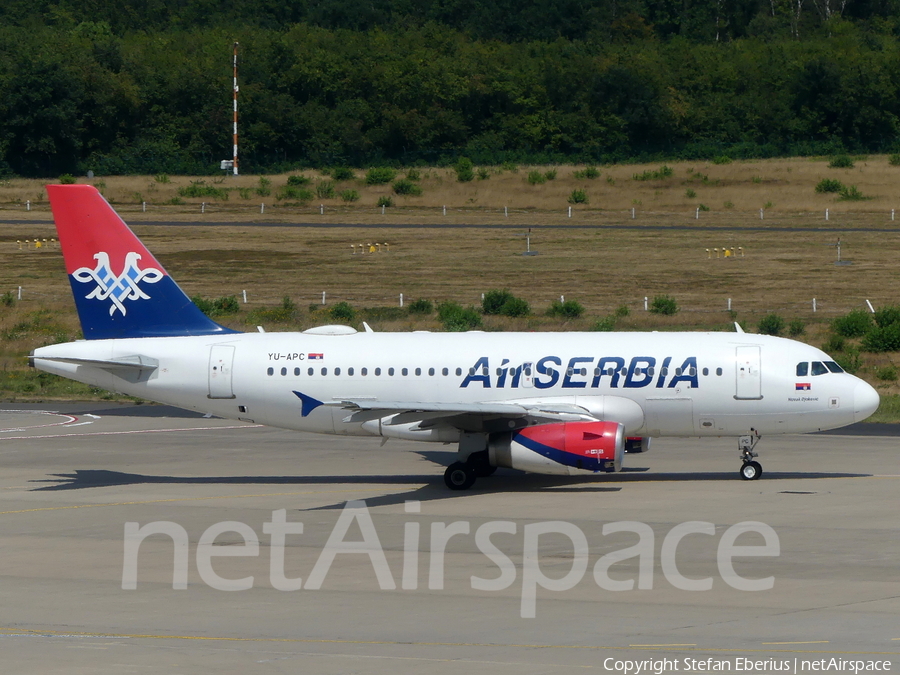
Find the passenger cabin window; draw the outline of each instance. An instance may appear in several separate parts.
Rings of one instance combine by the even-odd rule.
[[[284,366],[281,370],[281,374],[282,376],[286,376],[287,374],[287,368],[285,367]]]
[[[408,369],[406,368],[402,368],[401,372],[402,376],[407,376],[408,374]]]
[[[328,371],[328,369],[324,367],[321,370],[321,374],[322,376],[326,376]]]
[[[455,372],[457,377],[462,375],[462,369],[458,367]],[[474,374],[474,369],[471,370],[473,370],[472,374]]]
[[[814,361],[811,365],[811,375],[816,376],[829,373],[827,368],[824,364],[820,362]]]
[[[314,368],[310,367],[307,372],[309,376],[315,375],[314,374]]]
[[[796,375],[799,377],[803,377],[807,376],[809,372],[808,367],[809,369],[809,364],[806,362],[802,362],[797,364],[796,371]]]
[[[393,376],[395,371],[393,367],[392,367],[388,369],[388,374],[389,376]]]
[[[721,367],[716,369],[716,375],[718,376],[722,376],[723,372],[723,371]]]
[[[449,375],[449,371],[446,367],[442,369],[442,374],[443,376],[447,376]]]
[[[415,371],[415,375],[417,376],[421,376],[421,368],[416,368]]]
[[[272,376],[274,373],[274,369],[271,367],[270,366],[267,370],[267,375]]]
[[[350,367],[350,369],[349,367],[347,373],[349,376],[353,376],[354,374],[354,368]]]
[[[364,367],[360,369],[360,372],[361,376],[367,376],[368,373],[368,369]]]
[[[381,374],[381,368],[375,368],[374,374],[376,375],[374,376],[380,376]]]
[[[300,368],[298,367],[297,366],[294,370],[294,374],[295,376],[299,376],[301,372]]]

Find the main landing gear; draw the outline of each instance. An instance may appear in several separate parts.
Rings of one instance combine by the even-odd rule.
[[[490,476],[496,471],[496,467],[490,464],[487,450],[471,453],[465,462],[458,461],[451,464],[445,471],[444,480],[447,487],[452,490],[465,490],[471,488],[477,478]]]
[[[751,435],[741,436],[739,439],[739,444],[740,456],[743,463],[739,473],[742,480],[755,480],[760,478],[763,472],[761,464],[753,459],[758,456],[754,449],[760,438],[759,432],[751,428]]]

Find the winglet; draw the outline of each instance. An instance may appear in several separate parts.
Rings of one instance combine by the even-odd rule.
[[[306,417],[315,409],[320,406],[324,405],[322,401],[296,391],[292,392],[300,399],[302,404],[301,411],[301,416]]]
[[[745,332],[742,328],[739,323],[735,321],[734,324],[736,332],[739,333],[743,334]]]

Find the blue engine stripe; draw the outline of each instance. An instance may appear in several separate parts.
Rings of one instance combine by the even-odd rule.
[[[593,457],[587,457],[567,452],[566,451],[543,444],[520,433],[515,433],[512,438],[512,441],[516,442],[532,451],[560,464],[571,467],[595,472],[603,470],[605,466],[600,464],[610,460],[604,460]]]

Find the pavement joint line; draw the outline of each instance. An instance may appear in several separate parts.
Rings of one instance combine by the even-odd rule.
[[[698,646],[694,643],[684,643],[680,644],[674,643],[676,644],[632,644],[628,647],[687,647]]]
[[[140,505],[181,502],[227,499],[239,499],[259,497],[289,496],[302,495],[329,494],[359,492],[358,488],[353,489],[339,490],[269,493],[234,495],[219,495],[203,497],[189,497],[158,500],[135,501],[104,503],[97,503],[50,507],[44,507],[0,512],[0,515],[8,515],[47,511],[71,510],[84,508],[107,507]]]
[[[142,434],[149,433],[183,432],[194,431],[207,431],[260,428],[267,425],[253,424],[255,425],[236,425],[209,427],[177,428],[169,429],[152,429],[77,433],[45,435],[5,437],[0,437],[0,441],[7,440],[30,440],[60,438],[70,437],[120,435]]]
[[[819,641],[811,641],[789,642],[766,642],[760,643],[763,645],[786,645],[809,644],[822,644],[829,643],[829,640],[821,640]]]
[[[0,627],[0,635],[12,636],[83,637],[102,639],[118,638],[226,642],[289,643],[305,643],[429,647],[472,647],[497,648],[559,649],[563,650],[610,651],[642,647],[603,645],[573,645],[531,644],[410,641],[406,640],[362,640],[315,638],[236,637],[187,635],[180,635],[95,633],[71,631],[54,631]],[[764,653],[800,653],[864,655],[900,655],[896,652],[844,651],[778,650],[745,649],[706,647],[688,648],[687,646],[677,648],[703,653],[709,652]],[[645,646],[644,648],[659,651],[656,647]]]

